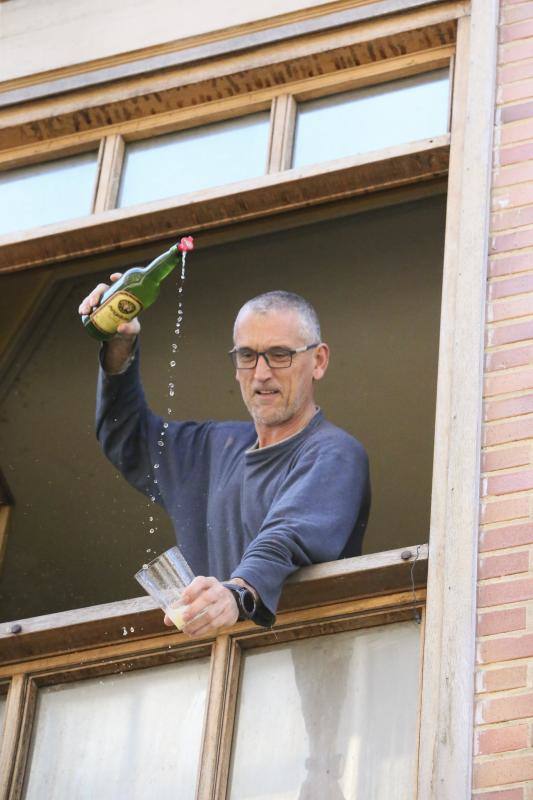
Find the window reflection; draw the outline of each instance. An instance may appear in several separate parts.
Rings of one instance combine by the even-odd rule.
[[[0,173],[0,235],[84,216],[90,214],[97,169],[97,152],[93,152]]]
[[[443,69],[388,83],[326,97],[300,104],[298,109],[293,160],[293,168],[319,162],[377,150],[397,144],[428,138],[446,133],[448,124],[449,69]]]
[[[119,207],[140,203],[237,181],[260,175],[265,172],[269,131],[269,112],[264,112],[129,144],[126,149],[123,173],[118,202]]]
[[[309,639],[245,654],[232,765],[230,799],[235,800],[358,800],[364,798],[386,798],[390,800],[411,800],[414,793],[413,778],[416,736],[419,656],[419,627],[414,621]],[[261,777],[258,791],[257,775]]]

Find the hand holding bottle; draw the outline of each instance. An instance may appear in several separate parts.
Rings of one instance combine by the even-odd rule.
[[[193,236],[187,236],[150,262],[146,267],[132,267],[124,273],[112,273],[111,280],[113,285],[99,284],[80,304],[79,311],[83,325],[89,334],[95,338],[112,344],[106,349],[104,367],[108,372],[119,372],[131,353],[136,337],[140,331],[140,325],[137,319],[138,314],[151,305],[157,299],[161,282],[169,275],[180,261],[184,270],[186,254],[194,248]]]
[[[81,316],[86,316],[91,314],[100,304],[101,299],[103,295],[111,286],[104,283],[99,283],[81,303],[78,310]],[[136,337],[140,332],[141,327],[138,318],[134,317],[131,321],[119,324],[117,328],[117,336]],[[116,272],[110,275],[111,282],[114,283],[122,277],[122,273]]]
[[[97,307],[91,306],[90,313],[82,315],[82,322],[89,334],[101,341],[107,341],[114,337],[122,323],[130,322],[157,299],[161,283],[181,261],[183,267],[186,254],[195,247],[193,237],[188,236],[157,257],[145,267],[132,267],[117,278],[114,286],[108,286],[102,293],[92,292],[93,299],[97,299]]]
[[[111,374],[120,372],[130,356],[141,329],[140,320],[136,317],[130,321],[121,323],[118,327],[115,336],[107,342],[104,360],[104,370]],[[90,315],[95,308],[99,306],[103,294],[110,288],[108,284],[99,283],[81,303],[78,310],[81,316]],[[112,283],[116,282],[122,277],[122,273],[115,272],[109,276]]]

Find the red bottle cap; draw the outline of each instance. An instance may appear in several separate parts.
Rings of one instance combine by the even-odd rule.
[[[178,248],[181,252],[185,252],[190,251],[194,249],[194,240],[192,236],[188,236],[186,237],[182,237],[179,244],[178,243]]]

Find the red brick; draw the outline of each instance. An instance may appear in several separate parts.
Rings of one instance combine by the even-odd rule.
[[[517,80],[516,82],[505,85],[500,82],[497,97],[497,103],[503,103],[512,102],[527,99],[533,97],[533,80],[526,79],[528,80]]]
[[[505,230],[510,230],[528,225],[533,222],[533,206],[523,206],[519,208],[513,208],[499,211],[491,216],[491,232],[495,232]]]
[[[526,611],[525,607],[521,607],[487,612],[478,615],[477,636],[483,636],[494,635],[500,633],[506,633],[525,629],[526,625]]]
[[[516,719],[521,719],[533,716],[533,692],[522,693],[489,699],[482,700],[478,707],[477,720],[480,723],[486,723],[509,722]]]
[[[472,796],[472,800],[527,800],[524,794],[524,788],[517,788],[500,790],[484,792],[485,791],[476,791]]]
[[[533,388],[533,369],[519,370],[511,372],[500,373],[496,375],[487,376],[484,382],[484,397],[494,397],[495,395],[508,394],[521,391],[525,391]]]
[[[493,352],[486,353],[485,368],[487,372],[496,371],[519,366],[524,366],[533,363],[533,345],[527,346],[517,346]]]
[[[527,101],[522,103],[511,104],[503,106],[500,110],[499,116],[501,124],[505,124],[521,120],[529,120],[533,115],[533,101]],[[522,137],[526,139],[530,137]],[[533,48],[533,42],[532,44],[532,50]]]
[[[503,299],[489,304],[487,311],[487,322],[495,322],[533,315],[533,293],[515,298]]]
[[[525,162],[521,158],[519,164],[508,163],[506,166],[496,166],[493,172],[492,181],[493,187],[503,187],[522,184],[533,179],[533,161]],[[498,150],[498,156],[500,155]]]
[[[502,125],[499,142],[499,146],[503,148],[507,145],[514,144],[521,142],[530,142],[533,138],[533,115],[528,114],[526,118],[518,121],[511,121]]]
[[[526,800],[523,788],[515,788],[509,789],[485,792],[477,792],[472,796],[472,800]]]
[[[533,488],[533,470],[524,470],[519,472],[507,473],[493,476],[483,479],[483,496],[510,494],[512,493],[525,491]]]
[[[497,166],[503,166],[525,161],[533,158],[533,142],[522,142],[520,144],[505,148],[498,148],[497,153]]]
[[[488,332],[487,342],[489,346],[494,346],[533,339],[533,320],[529,321],[509,324],[490,328]]]
[[[483,430],[483,445],[488,446],[507,443],[520,440],[533,438],[533,418],[529,417],[523,417],[507,422],[485,424]]]
[[[518,551],[504,554],[486,557],[481,559],[478,570],[478,579],[481,580],[529,571],[529,551]]]
[[[520,724],[480,731],[476,734],[475,749],[475,754],[480,755],[484,755],[528,748],[528,726],[524,724]]]
[[[510,447],[482,453],[482,471],[487,472],[530,464],[531,448],[527,445],[515,447]]]
[[[486,502],[482,503],[481,516],[481,523],[488,523],[515,519],[529,516],[529,496],[521,496],[516,498]]]
[[[478,793],[473,796],[473,800],[525,800],[523,792],[523,788],[514,788],[508,789]]]
[[[503,9],[500,18],[500,24],[508,24],[520,21],[522,20],[533,19],[533,2],[525,2],[516,7],[511,6]]]
[[[499,47],[498,58],[498,63],[502,65],[516,61],[520,61],[531,57],[531,49],[532,45],[530,41],[527,40],[523,41],[515,41],[510,43],[504,44]]]
[[[477,673],[476,684],[476,689],[478,693],[489,692],[495,692],[518,688],[525,688],[527,685],[527,665],[517,666],[493,669],[482,669]]]
[[[531,393],[523,396],[486,403],[484,407],[484,419],[488,421],[507,418],[532,413],[533,411],[533,395]],[[504,492],[493,492],[499,494]],[[489,491],[489,494],[494,493]],[[517,491],[516,489],[511,491]]]
[[[478,652],[479,663],[491,663],[524,658],[529,658],[533,656],[533,634],[523,634],[516,636],[504,636],[497,638],[485,640],[479,645]],[[533,716],[533,705],[531,709],[532,714],[522,714],[522,716]]]
[[[533,36],[533,20],[526,19],[513,24],[505,25],[500,28],[500,42],[504,43],[528,38]],[[532,42],[529,46],[533,46]]]
[[[493,760],[485,761],[474,765],[474,788],[485,788],[529,780],[533,779],[533,755],[522,755],[524,756],[502,757]]]
[[[491,238],[490,251],[494,253],[515,250],[533,246],[533,228],[527,228],[522,230],[509,233],[500,234]],[[533,136],[533,124],[531,135]]]
[[[497,74],[497,83],[499,87],[515,82],[519,82],[533,76],[533,59],[527,59],[517,63],[513,63],[500,67]]]
[[[529,522],[514,525],[482,530],[480,536],[480,542],[479,546],[480,552],[484,552],[512,547],[521,546],[533,543],[533,523]]]
[[[517,579],[497,582],[490,584],[482,584],[478,589],[478,607],[483,608],[528,600],[533,599],[533,579],[529,578],[527,579]]]
[[[498,192],[493,194],[492,206],[494,210],[499,211],[517,206],[522,206],[533,202],[533,185],[530,183],[519,183],[515,185],[509,185],[498,190]],[[532,89],[533,87],[533,79],[532,81]]]
[[[533,292],[533,274],[529,273],[512,277],[502,280],[496,281],[492,281],[489,286],[489,300],[495,300],[529,292]],[[529,253],[527,257],[527,263],[530,269],[533,268],[533,253]]]

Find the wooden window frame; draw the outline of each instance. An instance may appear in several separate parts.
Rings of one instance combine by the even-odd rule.
[[[293,46],[283,52],[287,62],[263,47],[266,52],[245,57],[250,70],[227,75],[238,66],[233,59],[223,59],[213,67],[188,70],[188,80],[198,82],[179,87],[184,93],[179,101],[183,107],[153,113],[149,105],[142,117],[126,91],[122,101],[115,100],[112,114],[103,89],[98,91],[87,119],[77,117],[78,107],[57,115],[68,106],[52,103],[28,111],[9,114],[0,133],[0,171],[100,148],[92,215],[0,237],[0,272],[14,271],[97,254],[118,246],[124,248],[175,237],[185,231],[193,233],[343,200],[444,178],[448,169],[449,135],[402,144],[374,152],[295,169],[290,168],[297,103],[439,69],[453,62],[456,21],[466,12],[464,1],[439,3],[439,9],[425,9],[342,29]],[[119,209],[115,208],[124,150],[127,143],[271,109],[270,135],[265,174],[249,180]],[[209,99],[209,73],[218,76],[223,97]],[[356,65],[344,64],[348,58],[367,60]],[[380,42],[379,57],[372,48],[372,41]],[[275,63],[264,65],[267,52]],[[67,131],[80,125],[86,128],[75,133]],[[170,98],[175,89],[166,89]]]
[[[471,796],[477,543],[479,504],[481,401],[491,150],[492,144],[499,0],[472,0],[468,3],[434,3],[413,13],[421,20],[438,19],[440,11],[457,20],[453,112],[449,162],[449,192],[445,250],[433,478],[427,614],[421,701],[418,800],[466,800]],[[249,186],[235,186],[233,195],[210,194],[195,198],[194,216],[179,218],[180,231],[208,229],[206,204],[214,200],[224,211],[215,224],[222,226],[348,197],[346,184],[364,186],[362,193],[412,184],[413,175],[405,165],[421,162],[425,180],[445,172],[443,152],[447,163],[448,142],[441,142],[439,153],[404,151],[390,153],[377,166],[361,160],[339,166],[339,172],[348,171],[347,181],[332,168],[301,176],[299,184],[287,181],[287,172],[276,173]],[[118,242],[123,248],[170,236],[168,207],[163,203],[146,211],[157,223],[127,238],[133,224],[118,210],[101,211],[83,229],[76,248],[73,224],[55,235],[68,239],[69,256],[98,252],[90,232],[99,225],[97,239],[103,239],[102,251]],[[52,251],[51,242],[45,236],[31,241],[24,235],[0,242],[0,269],[4,271],[60,261],[68,256]],[[283,164],[289,120],[286,102],[283,123],[272,137],[271,164]],[[394,29],[400,18],[388,17],[362,23],[357,35],[370,37]],[[354,33],[346,29],[324,35],[319,44],[327,49],[327,41]],[[259,63],[262,56],[254,51],[253,55],[240,55],[233,64]],[[65,104],[84,105],[81,96],[58,102],[54,109],[65,110]],[[29,144],[11,153],[18,157],[31,157]],[[412,25],[413,12],[402,15],[400,27]],[[330,191],[320,196],[315,184],[328,183]],[[204,76],[217,67],[199,65],[196,70]],[[109,87],[95,93],[111,98],[115,89]],[[57,140],[48,142],[49,153],[57,146]],[[23,111],[19,116],[21,126],[26,124]],[[400,174],[391,184],[390,174]],[[176,80],[170,75],[160,82]],[[269,199],[261,204],[261,193]],[[113,192],[105,189],[104,198]]]
[[[0,800],[19,800],[24,784],[35,715],[38,690],[42,687],[211,656],[196,800],[221,800],[226,797],[243,651],[313,637],[404,621],[423,622],[427,565],[427,545],[419,546],[304,568],[287,581],[281,600],[278,620],[273,630],[262,629],[250,623],[239,623],[218,636],[191,640],[177,631],[163,628],[161,612],[148,597],[20,621],[19,633],[0,632],[0,684],[9,683],[4,731],[0,742]]]

